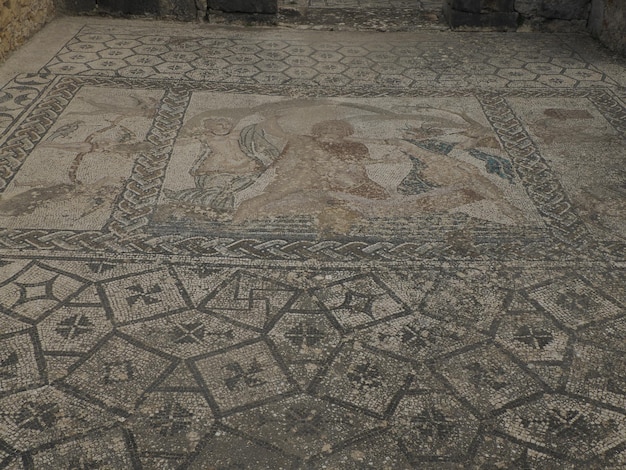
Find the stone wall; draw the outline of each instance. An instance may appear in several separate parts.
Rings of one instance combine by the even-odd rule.
[[[254,13],[273,14],[277,12],[278,0],[56,0],[59,11],[65,12],[69,14],[82,13],[88,14],[102,12],[114,15],[150,15],[161,18],[171,18],[182,20],[203,19],[210,10],[232,13]]]
[[[589,28],[592,34],[599,38],[605,44],[610,48],[622,54],[626,55],[626,2],[623,0],[592,0],[592,6],[589,21]]]
[[[563,25],[567,23],[582,30],[586,28],[606,45],[616,51],[626,55],[626,0],[515,0],[514,10],[521,15],[521,23],[526,23],[530,25],[529,29],[543,29],[547,24],[556,23],[562,30]]]
[[[444,0],[444,13],[449,23],[453,28],[462,27],[475,27],[505,30],[513,30],[525,23],[535,30],[538,26],[555,23],[563,26],[572,25],[584,30],[589,13],[591,0]]]
[[[182,20],[193,20],[206,14],[206,0],[197,0],[199,5],[204,4],[203,11],[196,7],[196,0],[56,0],[57,4],[57,9],[61,12],[69,14],[84,13],[84,14],[105,13],[113,15],[123,15],[121,16],[134,15],[143,16],[147,15],[162,18],[168,18]]]
[[[273,14],[277,12],[278,8],[278,0],[208,0],[208,5],[209,9],[225,12],[244,13],[252,13]]]
[[[589,13],[590,4],[591,0],[515,0],[515,10],[526,18],[541,18],[551,20],[587,20]]]
[[[501,30],[516,29],[519,14],[514,9],[514,0],[445,0],[443,7],[444,15],[452,28],[472,27],[483,28],[487,28]]]
[[[10,51],[14,50],[23,43],[34,33],[53,17],[54,13],[54,9],[53,0],[0,0],[0,62],[4,60]]]

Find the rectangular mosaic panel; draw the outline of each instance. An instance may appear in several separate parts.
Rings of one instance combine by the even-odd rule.
[[[555,260],[570,255],[594,239],[606,244],[599,249],[620,253],[622,240],[591,233],[580,214],[583,209],[570,196],[578,197],[570,176],[559,173],[559,162],[551,157],[556,142],[543,142],[534,135],[534,117],[525,113],[532,102],[544,102],[548,114],[592,115],[595,131],[614,136],[606,144],[619,151],[624,109],[608,90],[539,91],[385,90],[385,97],[374,98],[367,90],[329,88],[322,98],[314,90],[245,84],[184,83],[92,77],[58,78],[9,129],[2,147],[4,194],[0,203],[1,243],[8,248],[53,248],[176,253],[249,258],[350,260],[370,258],[390,260],[438,258],[502,259],[521,256]],[[42,163],[52,167],[45,183],[33,176]],[[588,150],[584,141],[574,142],[580,156]],[[551,105],[554,100],[565,100],[567,110]],[[106,168],[107,178],[97,178]]]
[[[587,100],[581,100],[561,98],[523,99],[511,97],[509,100],[533,137],[542,150],[542,154],[558,177],[582,220],[595,237],[606,240],[624,240],[625,227],[623,216],[623,205],[626,194],[626,169],[624,165],[624,137],[601,113],[593,103]]]
[[[506,226],[543,226],[540,216],[525,192],[512,164],[475,98],[470,96],[461,98],[295,99],[271,96],[200,92],[193,95],[171,157],[153,219],[154,224],[199,230],[208,225],[215,233],[257,231],[271,233],[352,235],[358,233],[375,236],[392,224],[399,230],[415,229],[423,217],[435,214]]]
[[[10,229],[85,230],[99,230],[104,226],[111,214],[115,198],[119,194],[131,172],[134,159],[143,152],[149,152],[153,145],[145,139],[162,92],[154,91],[83,87],[56,118],[52,126],[30,153],[4,191],[0,203],[0,225]]]

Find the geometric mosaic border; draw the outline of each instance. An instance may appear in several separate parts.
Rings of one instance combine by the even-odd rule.
[[[166,90],[147,138],[155,145],[152,151],[139,156],[122,196],[118,201],[111,220],[102,232],[85,231],[7,230],[0,232],[0,246],[13,249],[82,250],[204,255],[225,257],[298,260],[309,259],[344,261],[362,259],[370,259],[395,261],[430,258],[458,258],[459,248],[432,239],[404,240],[401,244],[390,240],[308,240],[243,238],[239,239],[205,236],[151,235],[146,229],[160,189],[171,150],[192,92],[201,90],[295,96],[319,96],[319,90],[282,86],[237,85],[230,84],[162,81],[91,77],[58,77],[30,111],[27,117],[17,122],[3,143],[0,156],[0,181],[5,188],[30,152],[34,148],[82,86],[118,87]],[[557,179],[541,156],[538,149],[507,102],[507,97],[572,97],[590,100],[622,136],[626,136],[626,111],[610,90],[599,89],[569,90],[466,90],[384,89],[376,88],[376,96],[413,97],[429,96],[440,97],[475,96],[515,165],[527,193],[536,206],[549,229],[518,233],[510,230],[469,229],[465,231],[469,242],[476,245],[472,259],[538,258],[547,259],[594,257],[593,252],[608,252],[607,247],[594,243]],[[373,89],[361,88],[324,89],[324,97],[372,97]],[[624,244],[611,243],[608,249],[620,259]]]

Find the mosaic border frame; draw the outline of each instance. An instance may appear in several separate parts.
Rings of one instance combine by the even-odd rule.
[[[0,179],[4,188],[13,177],[30,151],[37,145],[78,91],[84,86],[140,88],[165,90],[165,94],[159,105],[148,138],[155,146],[155,150],[139,156],[134,165],[132,173],[115,205],[110,221],[103,231],[34,230],[0,230],[0,246],[9,249],[28,249],[81,250],[203,255],[261,259],[376,260],[398,261],[425,258],[459,258],[460,249],[440,243],[428,246],[427,240],[397,242],[377,239],[349,240],[296,240],[288,238],[272,239],[188,236],[174,234],[154,236],[145,231],[163,180],[171,151],[191,95],[195,90],[231,93],[257,93],[275,96],[320,97],[319,90],[285,86],[242,85],[188,82],[175,83],[165,80],[141,80],[93,77],[56,77],[38,97],[25,118],[19,112],[5,139],[0,156]],[[582,258],[611,253],[615,259],[625,258],[626,242],[595,242],[573,208],[566,193],[539,152],[538,148],[507,102],[507,97],[571,97],[589,100],[618,132],[626,138],[626,110],[616,98],[612,90],[598,89],[554,90],[472,90],[384,89],[372,88],[324,89],[323,97],[347,97],[354,98],[378,96],[409,97],[475,97],[518,171],[525,189],[549,229],[548,231],[536,230],[488,232],[483,230],[469,231],[468,242],[477,244],[471,258],[484,259],[520,258],[543,259]],[[551,188],[548,200],[534,188]]]

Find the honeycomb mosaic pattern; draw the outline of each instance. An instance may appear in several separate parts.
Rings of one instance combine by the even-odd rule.
[[[254,36],[239,38],[215,37],[211,38],[157,35],[108,34],[84,28],[45,66],[44,71],[54,74],[67,75],[161,79],[178,79],[234,83],[314,85],[332,87],[355,86],[378,86],[403,88],[442,87],[462,87],[549,88],[562,89],[617,85],[613,78],[585,60],[564,42],[555,44],[556,39],[539,35],[521,44],[512,39],[497,37],[501,47],[494,52],[487,39],[477,42],[468,53],[460,38],[424,41],[407,35],[406,40],[323,42],[310,42],[288,38],[258,41]]]
[[[626,468],[626,266],[623,154],[626,147],[625,62],[609,66],[601,52],[591,61],[589,39],[547,35],[395,35],[315,35],[279,30],[203,30],[90,20],[49,60],[41,73],[15,76],[0,92],[0,467],[10,469],[297,469]],[[411,138],[433,166],[440,161],[469,162],[510,194],[518,190],[534,225],[503,224],[461,214],[433,213],[408,223],[402,216],[333,236],[300,231],[303,216],[245,225],[156,217],[172,170],[193,146],[194,118],[210,104],[231,117],[247,106],[270,117],[273,104],[295,101],[305,110],[343,112],[341,106],[381,113],[382,101],[424,108],[438,116],[454,103],[473,126],[460,141],[446,142],[430,127],[415,128]],[[402,192],[432,190],[421,162],[406,170]],[[77,201],[84,212],[50,209]],[[64,154],[72,164],[64,174],[58,168]],[[476,43],[466,54],[457,46],[469,40]]]

